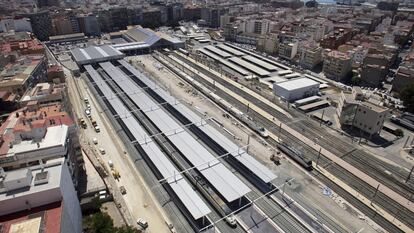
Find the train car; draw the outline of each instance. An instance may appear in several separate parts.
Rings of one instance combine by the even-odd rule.
[[[313,170],[312,163],[312,161],[306,161],[304,158],[302,153],[284,142],[282,142],[277,144],[278,149],[279,149],[295,161],[302,167],[309,171]]]

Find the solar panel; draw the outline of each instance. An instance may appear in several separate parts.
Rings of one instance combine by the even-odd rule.
[[[176,129],[180,129],[181,127],[177,122],[162,109],[159,108],[153,111],[149,111],[145,113],[161,131],[166,133],[168,138],[182,153],[193,166],[197,166],[197,169],[220,194],[225,198],[227,202],[231,202],[240,198],[251,191],[248,187],[227,168],[221,163],[198,141],[186,131],[181,131],[176,134],[172,134]],[[121,88],[124,92],[133,93],[133,89],[137,88],[135,83],[128,79],[124,79],[125,75],[117,68],[107,61],[106,63],[99,63],[102,67]],[[129,95],[133,102],[142,109],[155,108],[153,107],[158,105],[144,93],[135,94]],[[142,74],[139,79],[145,76]]]
[[[134,137],[136,139],[146,138],[146,143],[141,145],[142,148],[164,178],[168,178],[167,182],[183,204],[193,217],[194,219],[198,219],[210,213],[211,212],[209,208],[193,189],[169,160],[165,156],[158,147],[151,139],[123,104],[98,73],[94,70],[92,66],[88,65],[85,68],[99,88],[104,94],[108,101],[116,112],[121,118],[123,122]]]

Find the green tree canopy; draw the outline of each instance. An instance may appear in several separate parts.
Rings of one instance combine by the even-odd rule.
[[[87,216],[83,219],[83,227],[84,233],[140,233],[141,231],[137,229],[130,226],[125,226],[125,225],[118,228],[114,227],[112,218],[106,213],[98,212],[97,213]]]
[[[404,131],[401,129],[399,128],[395,130],[395,135],[399,137],[403,137],[404,135]]]
[[[99,212],[92,215],[86,217],[83,222],[84,230],[85,233],[111,233],[115,232],[115,229],[113,225],[113,221],[111,217],[106,213]]]
[[[400,96],[401,99],[404,103],[405,108],[406,107],[408,112],[414,113],[414,84],[412,84],[408,86],[401,91]]]

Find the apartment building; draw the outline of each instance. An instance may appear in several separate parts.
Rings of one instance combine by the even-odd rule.
[[[278,44],[278,55],[283,58],[290,60],[291,60],[296,56],[298,49],[298,41],[293,39],[291,40],[285,40]]]
[[[46,57],[43,55],[26,55],[18,57],[17,60],[10,58],[16,56],[10,55],[5,67],[0,73],[0,91],[7,91],[21,95],[29,88],[32,87],[38,83],[46,80],[47,66]]]
[[[0,20],[0,32],[8,32],[12,31],[19,32],[32,32],[32,28],[30,22],[31,21],[27,18],[17,17],[14,18],[10,17],[5,17]]]
[[[322,62],[322,51],[323,49],[319,46],[315,44],[306,44],[301,49],[300,58],[299,62],[302,67],[309,69],[311,69]]]
[[[348,41],[350,41],[355,33],[353,30],[349,29],[340,28],[335,30],[331,33],[327,35],[322,39],[320,43],[323,48],[333,49],[337,49],[340,45],[344,44]]]
[[[51,103],[56,102],[61,102],[63,99],[63,95],[65,87],[65,84],[56,84],[44,83],[40,83],[35,86],[27,91],[20,100],[20,105],[22,106],[26,106],[29,102],[36,101],[39,105]]]
[[[25,17],[30,19],[31,26],[33,30],[33,32],[38,39],[42,41],[48,40],[49,36],[51,35],[52,29],[52,20],[49,14],[49,11],[45,10],[46,11],[38,11],[38,12],[22,14],[21,16]]]
[[[78,198],[67,166],[63,157],[55,160],[50,160],[45,163],[27,168],[5,171],[0,166],[0,225],[3,232],[43,232],[66,233],[82,233],[82,215]]]
[[[270,34],[265,37],[259,39],[256,47],[258,51],[266,52],[266,53],[270,54],[274,54],[278,53],[279,44],[279,40],[278,35],[274,34]]]
[[[385,79],[387,74],[387,70],[385,66],[373,64],[367,64],[362,67],[361,74],[361,86],[377,87],[381,86],[381,84]]]
[[[74,122],[68,114],[62,110],[61,104],[57,103],[41,106],[35,101],[30,101],[25,107],[11,113],[7,119],[0,128],[0,137],[2,138],[0,146],[0,166],[7,170],[12,170],[17,168],[28,167],[41,164],[49,160],[57,158],[66,158],[71,175],[76,178],[77,170],[77,158],[75,145],[76,141],[71,137],[76,135]],[[73,179],[76,185],[77,180]]]
[[[248,20],[245,25],[245,32],[250,33],[252,33],[264,35],[268,33],[270,29],[270,23],[272,23],[268,20],[263,19],[261,20],[253,19],[255,20]]]
[[[338,81],[344,80],[352,70],[352,64],[351,57],[347,54],[335,50],[327,53],[325,58],[324,61],[323,67],[323,71],[326,77],[333,80]]]
[[[414,67],[406,66],[400,66],[398,69],[398,70],[392,84],[393,84],[392,90],[398,92],[402,91],[403,89],[409,85],[410,85],[414,84]]]

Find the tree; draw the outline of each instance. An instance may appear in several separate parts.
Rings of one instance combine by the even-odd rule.
[[[351,84],[354,85],[360,85],[360,84],[362,80],[358,73],[353,73],[353,75],[351,79]]]
[[[115,232],[116,228],[114,228],[112,218],[106,213],[99,212],[92,215],[88,216],[83,220],[84,232],[87,233],[111,233]]]
[[[116,233],[140,233],[141,231],[135,228],[133,228],[130,226],[125,226],[125,225],[121,227],[116,229]]]
[[[97,213],[87,216],[83,219],[83,232],[86,233],[141,233],[141,231],[137,229],[130,226],[126,226],[124,225],[118,228],[119,227],[114,227],[112,218],[106,213],[101,212],[97,212]]]
[[[404,104],[408,112],[414,113],[414,84],[411,84],[402,90],[400,94],[400,97]]]
[[[395,135],[398,137],[403,137],[404,135],[404,131],[401,129],[399,128],[395,130]]]

